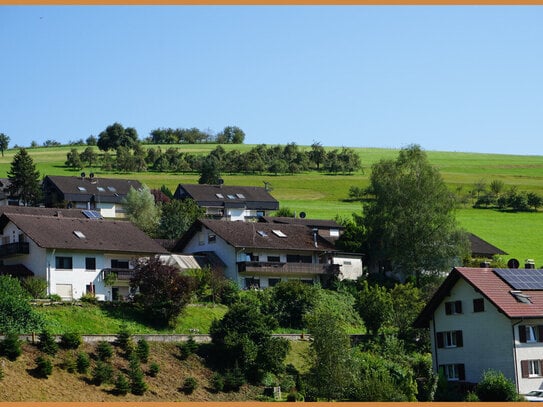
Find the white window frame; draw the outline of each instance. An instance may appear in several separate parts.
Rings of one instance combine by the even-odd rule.
[[[444,364],[445,370],[445,374],[447,378],[448,381],[458,381],[460,380],[458,368],[458,365],[454,364],[446,364],[445,366]]]
[[[529,377],[540,377],[542,376],[540,366],[541,368],[540,360],[528,360]]]
[[[526,332],[526,343],[533,343],[537,342],[537,338],[536,327],[532,325],[527,325],[525,326]]]
[[[448,331],[444,332],[444,347],[447,348],[456,348],[457,346],[457,338],[456,331]]]

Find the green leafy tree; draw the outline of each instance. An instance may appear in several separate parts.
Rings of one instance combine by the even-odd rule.
[[[138,261],[129,285],[133,288],[139,288],[139,295],[136,296],[135,301],[147,314],[155,323],[166,325],[175,323],[176,319],[184,308],[189,303],[194,287],[194,283],[192,278],[181,274],[175,266],[164,265],[157,256],[147,260]]]
[[[4,151],[8,149],[9,144],[10,140],[9,136],[3,133],[0,133],[0,151],[2,155],[3,158],[4,154]]]
[[[197,219],[204,217],[205,213],[205,209],[201,207],[193,200],[189,198],[188,199],[180,200],[174,199],[162,205],[161,215],[158,227],[158,236],[167,239],[178,239],[184,234]]]
[[[218,185],[220,182],[220,166],[219,162],[216,158],[212,156],[208,156],[203,160],[202,165],[200,172],[200,177],[197,183],[201,184]]]
[[[67,160],[65,161],[65,165],[71,168],[76,169],[82,169],[83,167],[83,162],[77,149],[76,148],[72,148],[67,154]]]
[[[161,210],[155,203],[154,197],[147,186],[143,186],[139,191],[131,187],[123,201],[127,217],[132,223],[147,234],[151,236],[155,235],[160,220]]]
[[[40,202],[42,195],[40,184],[40,174],[28,152],[22,147],[14,157],[7,175],[11,184],[9,187],[9,192],[11,196],[17,198],[26,206],[36,205]]]
[[[327,400],[342,400],[348,397],[355,379],[353,375],[353,364],[350,339],[342,322],[337,318],[335,314],[325,309],[317,308],[312,312],[306,315],[306,323],[313,340],[311,343],[309,357],[310,369],[307,375],[308,395],[318,398],[323,398]]]
[[[93,147],[89,146],[90,147],[86,147],[84,151],[80,154],[80,158],[82,162],[87,163],[85,164],[89,167],[93,167],[97,164],[99,160],[99,156],[98,155]]]
[[[133,128],[125,128],[119,123],[114,123],[101,132],[98,137],[97,144],[98,148],[103,151],[114,150],[121,146],[132,148],[138,143],[138,136],[137,131]]]
[[[45,279],[36,277],[27,277],[21,280],[21,286],[29,293],[32,298],[36,299],[41,298],[45,298],[47,291],[47,282]]]
[[[51,334],[49,330],[45,329],[39,334],[39,338],[38,347],[39,349],[46,354],[51,356],[55,356],[58,351],[59,347],[57,341],[56,343],[55,337]]]
[[[475,391],[478,397],[481,402],[509,402],[518,400],[518,396],[515,385],[511,380],[507,379],[502,372],[493,370],[488,370],[483,373],[481,381],[477,385]]]
[[[375,337],[378,333],[380,328],[390,323],[393,312],[393,305],[391,296],[385,287],[377,285],[369,285],[367,281],[364,279],[357,301],[357,308],[360,315],[364,321],[366,327]]]
[[[324,161],[326,157],[326,152],[324,148],[321,143],[317,142],[313,142],[311,146],[311,150],[309,153],[309,157],[312,162],[315,163],[317,170],[320,170],[320,166]]]
[[[126,376],[124,374],[120,373],[119,373],[116,378],[115,383],[115,392],[119,395],[126,395],[130,390],[130,383]]]
[[[271,301],[272,313],[282,327],[302,329],[304,325],[304,315],[311,310],[317,300],[316,292],[317,288],[313,286],[294,280],[290,280],[276,284],[272,291]]]
[[[222,144],[243,144],[245,137],[245,133],[239,127],[235,126],[228,126],[223,129],[224,130],[217,135],[217,143]]]
[[[22,344],[18,334],[14,332],[8,332],[0,343],[0,355],[5,357],[14,362],[22,353]]]
[[[28,301],[30,296],[17,279],[10,276],[0,276],[0,333],[7,333],[9,332],[22,333],[34,332],[40,330],[43,325],[43,320],[41,316],[34,311]]]
[[[370,270],[378,270],[380,265],[390,262],[393,268],[415,277],[418,285],[422,271],[440,271],[452,267],[454,259],[462,259],[468,251],[469,245],[466,234],[459,227],[454,216],[455,200],[453,195],[447,188],[437,169],[431,166],[424,151],[416,144],[401,150],[396,160],[382,160],[373,165],[368,192],[374,198],[364,205],[364,224],[367,236],[367,251]]]

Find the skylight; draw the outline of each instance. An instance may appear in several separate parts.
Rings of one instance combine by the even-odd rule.
[[[78,190],[81,191],[86,191],[86,188],[82,186],[78,186]]]
[[[242,194],[241,193],[237,193],[236,196],[240,199],[245,199],[245,196]]]
[[[77,230],[73,232],[78,238],[82,239],[86,239],[86,236],[80,231]]]
[[[224,196],[222,194],[218,193],[216,194],[215,194],[217,198],[222,199],[224,199]]]
[[[521,291],[516,290],[512,290],[511,289],[510,294],[514,296],[517,301],[523,303],[528,304],[532,304],[531,297],[527,295],[522,293]]]
[[[258,230],[257,232],[260,236],[265,237],[267,237],[268,236],[266,232],[262,230]]]
[[[282,238],[286,238],[288,236],[285,234],[280,230],[272,230],[273,233],[277,236]]]
[[[105,188],[100,186],[99,187],[98,185],[97,190],[101,192],[105,192]]]
[[[236,196],[232,194],[229,194],[227,195],[228,199],[232,199],[232,200],[236,199]]]
[[[109,186],[107,187],[110,192],[116,192],[116,188],[112,186]]]

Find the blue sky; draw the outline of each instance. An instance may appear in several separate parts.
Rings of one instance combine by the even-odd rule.
[[[0,6],[0,130],[11,138],[10,146],[55,140],[65,142],[96,136],[114,121],[137,129],[141,139],[158,127],[192,127],[217,132],[229,125],[239,126],[246,132],[246,143],[282,144],[292,142],[306,146],[316,141],[326,146],[347,146],[400,148],[415,142],[427,150],[531,154],[543,154],[543,6],[111,6]]]

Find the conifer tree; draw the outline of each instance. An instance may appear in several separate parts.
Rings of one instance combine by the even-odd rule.
[[[23,148],[21,148],[18,153],[14,156],[8,176],[10,182],[9,191],[11,196],[17,198],[22,202],[24,206],[33,206],[39,203],[42,195],[40,185],[40,174],[28,152]]]

